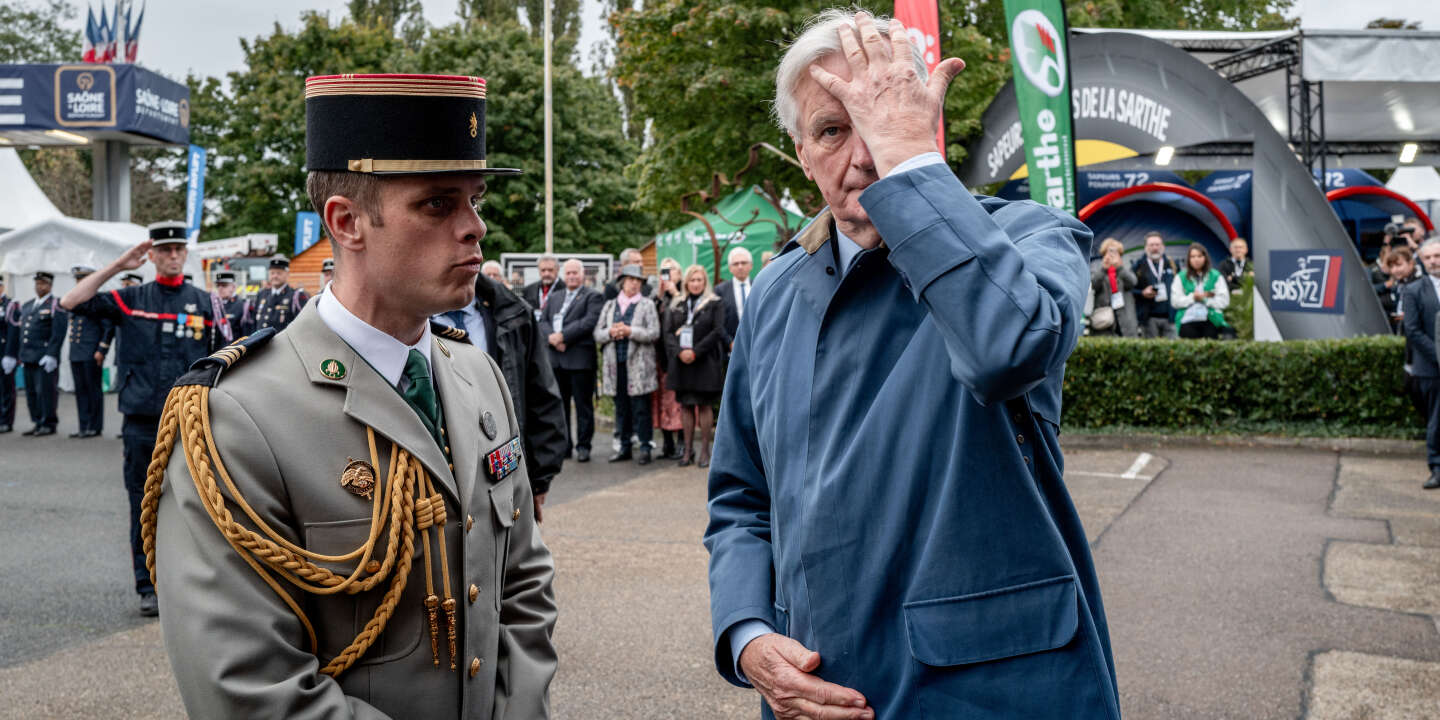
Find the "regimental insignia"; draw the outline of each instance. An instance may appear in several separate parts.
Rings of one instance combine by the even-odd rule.
[[[481,420],[481,428],[487,439],[494,440],[498,431],[496,422],[494,416],[488,411],[483,413]]]
[[[372,498],[376,482],[375,470],[368,462],[347,457],[348,462],[341,474],[340,485],[353,494],[363,497],[368,500]]]
[[[472,112],[469,118],[469,136],[473,138],[477,137],[478,131],[478,119],[476,114]]]
[[[488,454],[486,459],[487,469],[493,482],[502,480],[518,468],[522,457],[520,440],[517,436]]]
[[[343,379],[346,374],[346,369],[342,362],[335,359],[327,359],[321,362],[320,369],[322,374],[326,377],[333,380]]]

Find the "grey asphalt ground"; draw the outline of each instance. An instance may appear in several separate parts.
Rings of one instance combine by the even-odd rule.
[[[1402,719],[1440,717],[1440,561],[1440,492],[1422,492],[1423,455],[1381,457],[1302,449],[1162,447],[1067,451],[1067,482],[1094,545],[1126,718]],[[0,718],[167,718],[183,716],[155,623],[138,618],[130,578],[117,416],[108,417],[106,437],[73,441],[73,397],[62,394],[60,434],[48,438],[0,437]],[[596,463],[568,466],[551,493],[541,529],[557,560],[556,593],[562,610],[555,637],[562,665],[551,692],[555,718],[757,718],[755,693],[726,685],[711,669],[705,551],[698,541],[705,521],[704,472],[659,461],[642,472],[631,464],[608,465],[598,442]]]

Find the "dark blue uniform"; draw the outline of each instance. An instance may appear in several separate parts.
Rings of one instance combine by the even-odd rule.
[[[252,333],[255,329],[255,319],[252,306],[249,300],[236,295],[227,301],[221,300],[222,310],[230,326],[234,340]]]
[[[140,509],[148,466],[153,452],[159,419],[171,384],[194,362],[215,349],[213,312],[209,293],[186,282],[170,288],[155,281],[101,293],[75,308],[76,314],[111,320],[116,326],[119,343],[117,352],[119,408],[124,417],[122,432],[124,447],[124,482],[130,500],[133,565],[137,593],[154,592],[140,539]]]
[[[255,329],[273,327],[278,331],[285,329],[309,300],[308,294],[287,284],[278,290],[268,287],[261,290],[257,296],[254,308]]]
[[[15,373],[0,373],[0,432],[8,432],[14,423],[15,407]],[[17,326],[19,321],[20,304],[6,295],[0,294],[0,357],[10,356],[9,345],[10,328]]]
[[[103,428],[102,363],[94,358],[95,354],[107,355],[115,333],[113,322],[106,318],[90,318],[74,312],[69,319],[68,339],[69,343],[68,356],[72,372],[79,427],[78,437],[101,435]]]
[[[20,311],[18,325],[10,327],[6,352],[8,356],[15,356],[23,366],[27,404],[32,421],[37,429],[53,430],[58,423],[57,408],[58,361],[64,340],[68,314],[59,304],[58,299],[52,294],[42,299],[33,299],[23,304]],[[56,370],[45,372],[40,364],[44,356],[56,359]]]

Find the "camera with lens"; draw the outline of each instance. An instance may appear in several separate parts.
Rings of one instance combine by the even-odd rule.
[[[1390,222],[1384,226],[1384,233],[1388,239],[1394,237],[1401,233],[1401,227],[1398,223]]]

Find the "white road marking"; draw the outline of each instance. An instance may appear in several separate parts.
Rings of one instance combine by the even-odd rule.
[[[1067,476],[1081,476],[1120,479],[1136,479],[1146,481],[1152,480],[1153,476],[1148,476],[1136,475],[1128,473],[1123,474],[1100,472],[1067,470],[1064,474]]]
[[[1129,479],[1133,479],[1137,477],[1139,472],[1144,469],[1152,458],[1149,453],[1143,452],[1140,453],[1127,471],[1121,475],[1122,478]]]

